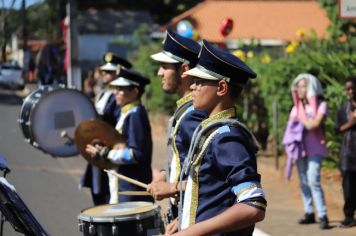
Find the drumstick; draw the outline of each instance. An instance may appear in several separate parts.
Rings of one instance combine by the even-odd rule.
[[[145,191],[121,191],[123,192],[118,192],[119,195],[123,195],[138,196],[148,196],[151,194]]]
[[[148,185],[139,181],[133,179],[117,173],[116,172],[105,169],[103,170],[106,172],[114,175],[120,179],[122,179],[128,182],[138,186],[142,187],[146,189],[148,188]]]

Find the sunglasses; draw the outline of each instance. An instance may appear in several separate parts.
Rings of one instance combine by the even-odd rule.
[[[114,86],[113,85],[112,90],[117,91],[130,91],[134,89],[134,86]]]
[[[208,84],[213,85],[217,85],[219,82],[219,80],[208,80],[206,79],[196,78],[193,80],[193,84],[195,84],[197,86],[205,85]]]

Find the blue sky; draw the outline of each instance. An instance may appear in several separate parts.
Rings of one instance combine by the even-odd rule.
[[[9,8],[12,3],[13,0],[0,0],[0,8],[5,7],[5,8]],[[29,6],[34,4],[35,3],[42,2],[45,0],[26,0],[26,6]],[[23,0],[15,0],[14,8],[17,9],[19,9],[21,7],[22,1]]]

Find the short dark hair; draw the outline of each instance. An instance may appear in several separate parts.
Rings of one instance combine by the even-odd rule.
[[[183,63],[179,62],[180,63],[174,63],[175,70],[178,72]]]
[[[136,87],[138,90],[138,98],[140,99],[145,91],[145,87],[143,86],[140,86]]]
[[[229,94],[231,98],[235,100],[235,99],[239,98],[239,97],[241,94],[243,90],[243,87],[241,85],[237,85],[231,82],[229,84]]]

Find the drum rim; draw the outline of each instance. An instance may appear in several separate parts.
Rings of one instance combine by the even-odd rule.
[[[88,103],[92,105],[91,108],[92,106],[93,115],[94,117],[89,119],[95,119],[99,116],[98,115],[92,102],[87,96],[80,91],[76,89],[69,88],[65,88],[58,86],[51,87],[50,85],[46,86],[45,86],[38,88],[44,91],[48,88],[53,88],[53,90],[49,91],[48,89],[47,93],[42,94],[42,95],[40,100],[39,98],[36,104],[31,110],[29,117],[29,121],[32,122],[35,111],[36,111],[41,103],[41,100],[45,99],[45,98],[54,93],[56,93],[64,91],[69,91],[74,92],[81,95]],[[38,145],[40,150],[53,156],[60,157],[68,157],[75,156],[79,154],[79,150],[76,148],[75,152],[69,152],[65,154],[61,152],[60,156],[59,153],[54,153],[50,150],[47,149],[49,148],[43,148],[40,144],[40,143],[36,138],[34,134],[34,132],[31,126],[29,128],[32,138],[32,142],[36,142]]]
[[[38,146],[35,146],[36,141],[32,131],[31,126],[26,124],[28,122],[32,123],[31,122],[31,114],[37,103],[44,94],[56,89],[60,88],[59,86],[51,85],[47,85],[43,86],[40,86],[29,94],[24,100],[21,106],[18,123],[19,123],[21,129],[24,137],[30,144],[40,150],[44,151],[43,149]],[[24,116],[25,108],[29,108],[25,111],[29,110],[28,119],[24,121]],[[35,100],[34,95],[38,93],[40,93],[40,97]],[[26,138],[25,129],[28,134],[28,138],[27,136]]]
[[[133,220],[137,221],[149,218],[150,217],[159,214],[160,210],[160,206],[156,204],[152,203],[152,206],[154,208],[148,211],[139,213],[135,213],[128,215],[116,216],[112,215],[110,216],[95,216],[89,215],[84,213],[84,211],[91,209],[96,207],[91,207],[82,210],[82,212],[78,215],[78,219],[84,222],[93,223],[112,223]],[[107,205],[119,205],[120,203],[118,204],[104,204]],[[100,206],[95,206],[98,207],[103,206],[105,205],[98,205]],[[143,202],[146,203],[150,203],[152,202]],[[137,203],[142,203],[140,202],[134,202]]]

